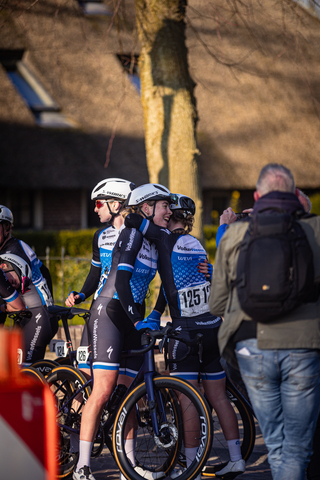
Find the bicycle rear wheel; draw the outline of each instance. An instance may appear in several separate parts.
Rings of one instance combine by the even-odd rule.
[[[53,369],[59,366],[60,365],[56,362],[52,360],[47,359],[43,359],[37,361],[32,364],[32,367],[35,368],[42,374],[46,377],[50,374]]]
[[[86,386],[87,381],[80,371],[70,366],[61,366],[52,370],[46,379],[49,386],[55,397],[57,405],[57,419],[59,430],[59,449],[57,457],[59,468],[58,478],[66,479],[71,475],[78,461],[78,446],[81,416],[82,410],[91,393],[91,386]],[[73,439],[76,441],[73,446]]]
[[[23,375],[27,375],[27,376],[36,380],[43,384],[46,384],[46,380],[43,374],[36,369],[31,366],[27,367],[24,367],[20,370]]]
[[[153,378],[153,385],[155,396],[155,405],[149,403],[145,382],[139,385],[125,397],[119,408],[115,421],[113,436],[113,448],[116,461],[122,473],[130,480],[139,480],[144,479],[153,480],[165,477],[171,472],[177,463],[181,449],[183,435],[189,433],[191,423],[196,422],[197,441],[200,445],[196,457],[188,468],[179,476],[179,480],[187,480],[196,476],[201,470],[210,451],[212,440],[212,422],[211,413],[205,400],[199,391],[186,381],[175,377],[163,377]],[[125,444],[126,432],[132,428],[136,430],[135,458],[136,466],[132,466],[128,456],[130,452],[125,452]],[[158,436],[154,432],[151,415],[154,410],[157,414]],[[193,407],[193,416],[188,423],[184,417]],[[183,410],[181,399],[184,394],[184,408]],[[134,415],[136,422],[131,422]]]
[[[227,396],[236,414],[238,421],[242,456],[245,461],[248,460],[253,450],[255,442],[255,421],[250,409],[242,395],[229,382],[227,383],[226,392]],[[213,409],[212,413],[214,433],[214,438],[212,450],[205,466],[202,471],[202,476],[215,477],[215,471],[219,470],[225,466],[230,458],[227,443],[223,434],[218,417]]]

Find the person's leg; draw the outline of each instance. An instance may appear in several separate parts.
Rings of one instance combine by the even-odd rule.
[[[280,389],[281,379],[280,369],[278,363],[277,351],[271,350],[261,350],[257,348],[257,339],[249,339],[237,343],[235,350],[241,374],[249,395],[250,400],[259,423],[268,451],[268,458],[274,479],[281,462],[282,447],[284,436],[284,423],[281,400],[281,393]]]
[[[320,355],[318,351],[314,350],[279,350],[279,357],[281,368],[282,382],[281,380],[281,395],[283,410],[284,421],[283,440],[281,462],[275,476],[275,480],[303,480],[305,477],[305,470],[309,462],[312,452],[313,435],[315,430],[320,403]]]
[[[320,415],[319,413],[316,428],[314,433],[313,442],[313,453],[308,466],[307,471],[307,479],[310,480],[320,480],[320,458],[319,454],[320,450]]]

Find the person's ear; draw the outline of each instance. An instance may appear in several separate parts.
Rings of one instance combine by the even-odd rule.
[[[150,211],[151,207],[146,203],[145,202],[142,206],[142,209],[143,213],[147,215],[148,216],[149,216],[151,212]]]
[[[260,197],[260,195],[258,191],[254,191],[253,196],[255,201],[257,201]]]

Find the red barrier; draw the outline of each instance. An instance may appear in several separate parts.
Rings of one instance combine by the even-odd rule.
[[[8,480],[16,480],[20,478],[27,480],[57,480],[57,466],[56,462],[58,439],[56,420],[56,409],[53,397],[48,386],[42,384],[36,380],[20,373],[20,369],[17,363],[17,350],[20,346],[20,332],[1,329],[0,335],[0,464],[1,478]]]

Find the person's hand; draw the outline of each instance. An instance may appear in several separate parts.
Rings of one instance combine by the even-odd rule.
[[[147,321],[143,320],[136,323],[135,326],[136,330],[148,329],[153,330],[159,330],[159,325],[157,322],[153,321]]]
[[[84,293],[79,293],[75,291],[72,291],[69,295],[65,301],[65,304],[69,307],[71,307],[75,305],[76,304],[78,304],[85,300],[85,296]]]
[[[213,265],[209,263],[207,259],[206,258],[203,262],[199,262],[197,268],[197,269],[199,273],[203,273],[207,279],[211,279],[213,271]]]
[[[220,225],[226,224],[230,225],[228,224],[234,223],[237,219],[237,217],[235,213],[230,206],[227,209],[223,211],[223,213],[220,217]]]
[[[161,328],[160,327],[161,313],[156,310],[154,310],[142,321],[145,322],[152,322],[156,323],[158,327],[157,329]]]

